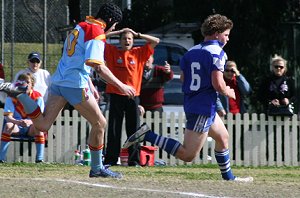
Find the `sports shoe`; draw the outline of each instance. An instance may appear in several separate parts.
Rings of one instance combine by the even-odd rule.
[[[27,87],[19,86],[15,86],[11,83],[10,82],[6,82],[4,83],[0,83],[0,91],[2,91],[6,93],[7,93],[8,96],[16,98],[19,94],[25,93],[27,89]]]
[[[149,131],[150,131],[150,129],[147,125],[146,123],[143,123],[137,131],[126,140],[123,146],[123,148],[127,148],[136,143],[138,143],[144,141],[145,134]]]
[[[106,178],[108,177],[120,179],[124,176],[121,173],[115,172],[107,168],[103,168],[105,169],[100,169],[99,172],[95,172],[91,170],[90,171],[89,177],[91,178],[94,177],[102,177]]]
[[[253,177],[234,177],[236,178],[232,181],[237,182],[245,182],[245,183],[249,182],[253,182],[254,178],[253,180]]]

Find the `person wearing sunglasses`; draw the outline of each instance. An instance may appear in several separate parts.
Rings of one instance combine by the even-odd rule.
[[[48,87],[50,86],[51,82],[51,77],[50,73],[46,70],[41,68],[42,61],[40,53],[34,51],[29,54],[27,59],[28,67],[25,69],[20,70],[15,76],[14,81],[12,82],[16,82],[18,78],[21,74],[28,73],[34,74],[33,75],[34,77],[36,82],[34,87],[34,91],[35,90],[41,93],[45,102],[47,101],[48,95]]]
[[[235,61],[227,61],[225,66],[224,73],[224,80],[226,83],[226,85],[233,89],[234,89],[236,97],[235,99],[226,97],[226,96],[220,94],[218,99],[217,100],[217,106],[216,106],[219,116],[223,116],[227,113],[229,112],[233,114],[241,113],[242,114],[247,112],[247,110],[246,97],[250,95],[252,91],[252,89],[250,85],[246,79],[240,72],[237,67],[237,65]]]
[[[258,95],[261,103],[263,104],[265,113],[272,113],[268,111],[270,107],[279,107],[292,105],[296,101],[295,92],[295,86],[293,77],[287,75],[287,61],[281,56],[275,54],[271,61],[271,75],[263,79],[259,87]]]

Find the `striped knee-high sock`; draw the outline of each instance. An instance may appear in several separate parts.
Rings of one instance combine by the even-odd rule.
[[[19,94],[21,95],[17,96],[18,100],[21,102],[24,107],[24,109],[27,114],[29,118],[34,119],[38,117],[41,113],[40,107],[39,107],[37,103],[26,94]]]
[[[36,135],[35,137],[36,151],[37,149],[36,157],[36,161],[45,159],[43,158],[44,156],[45,140],[44,135]]]
[[[215,156],[221,172],[223,180],[233,180],[235,177],[232,172],[230,164],[230,158],[229,151],[228,149],[226,150],[221,152],[217,151],[215,151]]]
[[[167,153],[172,155],[175,156],[178,149],[181,145],[180,142],[177,141],[173,139],[161,136],[151,131],[150,131],[145,134],[145,141],[151,142],[152,144],[156,145],[167,152]]]
[[[10,142],[10,134],[2,133],[1,137],[0,156],[0,160],[6,160],[6,156]]]
[[[89,146],[90,151],[91,155],[91,168],[93,172],[98,172],[99,170],[104,168],[103,163],[102,157],[103,157],[102,151],[103,151],[104,144],[101,145],[97,147],[94,147],[90,145]]]

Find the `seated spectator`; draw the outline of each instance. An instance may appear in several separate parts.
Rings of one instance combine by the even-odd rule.
[[[140,105],[143,106],[145,111],[151,111],[153,114],[156,110],[157,111],[161,113],[163,112],[163,108],[162,108],[164,100],[164,84],[172,79],[173,79],[173,71],[171,70],[171,66],[167,63],[163,66],[153,65],[153,61],[154,61],[153,55],[152,54],[146,63],[145,62],[144,68],[141,91],[140,96]]]
[[[280,56],[276,55],[271,59],[271,73],[268,77],[264,77],[259,87],[258,93],[258,97],[260,101],[263,105],[265,113],[273,113],[269,112],[269,108],[278,107],[287,107],[291,104],[296,101],[295,92],[294,79],[287,75],[287,61]],[[291,115],[288,111],[286,115]]]
[[[236,98],[235,99],[231,98],[229,98],[223,95],[219,95],[216,106],[219,116],[223,116],[227,113],[229,112],[233,114],[241,113],[242,114],[247,112],[247,106],[245,101],[247,96],[252,92],[250,85],[243,75],[240,72],[237,67],[237,64],[233,61],[227,61],[224,72],[224,80],[226,83],[226,85],[233,89],[234,89]]]
[[[28,55],[28,59],[27,64],[28,62],[28,67],[25,69],[21,70],[16,74],[13,82],[16,82],[20,74],[27,73],[32,73],[34,78],[35,78],[35,83],[34,90],[38,91],[42,95],[45,102],[47,101],[48,95],[48,86],[49,88],[51,82],[51,78],[50,73],[46,70],[41,68],[42,61],[41,56],[39,52],[32,52]]]
[[[4,108],[4,114],[5,118],[1,137],[0,156],[0,163],[5,162],[8,149],[10,142],[10,137],[13,135],[17,135],[21,137],[24,136],[29,136],[34,137],[36,145],[37,154],[36,155],[36,163],[43,162],[45,141],[44,133],[37,130],[34,126],[32,121],[28,117],[24,110],[23,106],[16,98],[7,97]],[[44,110],[44,103],[43,98],[40,93],[32,89],[35,84],[33,74],[29,73],[19,75],[17,82],[16,81],[15,86],[27,86],[27,93],[32,99],[36,101],[42,111]]]

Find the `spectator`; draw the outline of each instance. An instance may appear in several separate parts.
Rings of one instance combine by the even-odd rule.
[[[120,35],[120,39],[121,49],[111,44],[106,44],[105,51],[105,58],[107,65],[114,75],[124,83],[135,88],[136,92],[134,97],[128,97],[122,93],[113,85],[107,85],[105,93],[110,94],[110,104],[107,145],[105,159],[105,164],[116,165],[117,163],[121,147],[121,137],[123,117],[125,113],[126,125],[126,132],[128,137],[134,133],[140,124],[139,100],[144,64],[154,52],[154,47],[159,43],[159,39],[155,37],[146,34],[138,33],[128,28],[121,29],[123,30],[112,32],[106,36]],[[136,148],[130,147],[129,150],[129,156],[128,166],[134,166],[139,165],[139,154],[136,150]],[[144,39],[148,42],[143,46],[137,47],[133,47],[134,41],[134,37]]]
[[[252,90],[248,82],[238,69],[236,63],[233,61],[227,61],[224,72],[224,80],[226,83],[226,85],[233,89],[234,89],[235,93],[236,99],[226,97],[223,95],[219,95],[220,100],[217,101],[217,111],[220,116],[224,116],[228,112],[232,113],[233,114],[241,113],[242,114],[247,112],[247,105],[245,101],[247,96],[252,92]]]
[[[38,163],[43,162],[45,141],[44,133],[40,131],[34,126],[32,121],[27,115],[24,111],[23,105],[15,98],[7,97],[4,108],[4,116],[5,116],[1,138],[0,155],[0,163],[5,162],[6,158],[7,151],[10,143],[10,137],[14,135],[23,136],[29,136],[34,137],[36,146],[37,153],[36,154],[36,158],[35,162]],[[44,103],[42,95],[38,92],[33,89],[35,83],[35,79],[31,73],[24,73],[20,74],[15,84],[17,86],[26,86],[28,87],[26,92],[30,98],[34,100],[43,113],[44,107]]]
[[[287,75],[287,61],[280,56],[276,55],[271,59],[271,74],[267,77],[263,79],[258,90],[258,94],[260,101],[263,105],[265,113],[269,113],[267,112],[272,109],[268,108],[279,107],[286,107],[287,111],[287,116],[294,112],[290,112],[289,105],[296,101],[295,93],[294,80],[293,78]],[[269,112],[271,114],[274,112]]]
[[[141,91],[140,96],[140,105],[144,107],[145,111],[151,111],[153,114],[156,110],[157,111],[161,113],[163,112],[163,108],[162,107],[164,100],[164,89],[163,87],[165,83],[173,78],[173,71],[171,70],[171,66],[166,62],[165,66],[157,66],[159,65],[154,66],[153,63],[154,59],[152,55],[151,55],[149,59],[147,61],[144,66],[144,71],[143,75]]]
[[[225,16],[215,14],[208,17],[202,24],[201,31],[204,37],[204,42],[191,48],[183,57],[180,62],[181,76],[183,83],[182,89],[184,93],[184,108],[187,120],[186,125],[183,144],[174,139],[168,137],[164,137],[155,133],[144,123],[140,129],[127,140],[124,145],[125,148],[140,141],[146,141],[158,146],[169,154],[186,162],[192,161],[195,157],[199,157],[199,153],[209,134],[215,141],[215,156],[221,172],[223,180],[231,180],[239,182],[249,182],[253,181],[253,177],[244,178],[240,178],[233,175],[230,165],[230,158],[228,146],[228,132],[224,124],[216,112],[215,104],[217,97],[217,92],[231,98],[235,98],[235,93],[233,89],[226,85],[223,76],[224,65],[227,58],[226,54],[222,49],[229,40],[229,35],[233,25],[232,21]]]
[[[106,37],[105,33],[113,30],[115,26],[122,18],[122,13],[119,7],[112,3],[105,3],[100,8],[98,12],[95,16],[87,16],[85,21],[80,23],[73,29],[65,40],[62,57],[59,62],[56,71],[52,77],[49,97],[46,105],[45,112],[42,114],[39,108],[33,100],[23,93],[24,89],[20,88],[16,88],[9,83],[0,83],[0,90],[18,99],[23,105],[26,113],[32,120],[35,127],[42,131],[47,131],[51,126],[60,112],[66,104],[68,102],[90,123],[91,129],[87,143],[89,147],[91,156],[91,167],[89,177],[101,177],[122,178],[122,174],[111,170],[103,165],[102,158],[102,153],[104,145],[104,136],[106,121],[96,101],[99,96],[89,77],[91,68],[95,69],[109,84],[113,84],[123,94],[130,98],[135,95],[135,89],[130,86],[126,85],[116,78],[106,66],[104,60],[104,50]]]
[[[35,90],[41,93],[45,102],[47,101],[48,95],[48,87],[50,86],[51,78],[50,73],[46,70],[41,68],[42,61],[41,56],[39,52],[31,52],[28,56],[28,61],[27,59],[28,67],[25,69],[21,70],[16,74],[13,82],[16,82],[20,74],[27,73],[32,73],[35,79],[35,85],[34,90]]]

